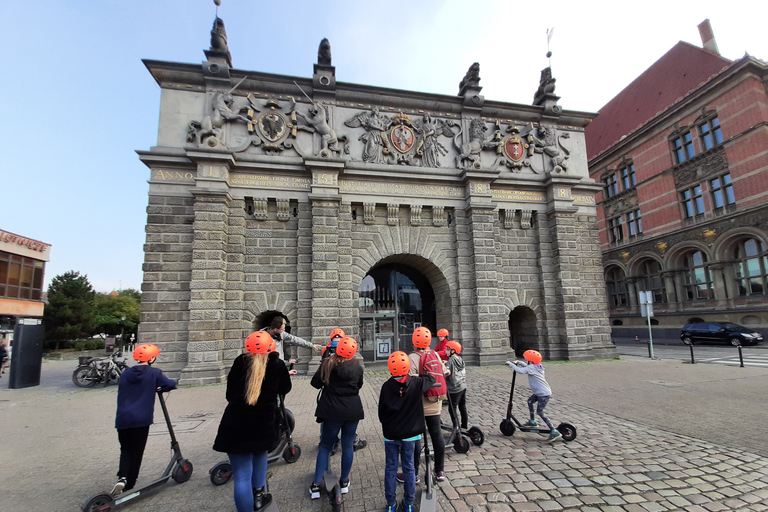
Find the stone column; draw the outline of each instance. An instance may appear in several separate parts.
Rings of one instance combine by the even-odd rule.
[[[633,278],[626,278],[627,290],[629,302],[630,311],[634,313],[639,313],[638,304],[638,299],[636,283],[637,283],[637,278],[631,277]]]
[[[667,305],[668,311],[675,311],[679,309],[679,306],[676,292],[677,288],[675,285],[675,271],[662,271],[661,276],[665,284],[665,292],[667,299]]]
[[[708,269],[712,278],[712,286],[714,294],[714,298],[717,302],[717,307],[722,308],[727,307],[727,297],[725,281],[723,275],[724,264],[713,264],[708,267]]]

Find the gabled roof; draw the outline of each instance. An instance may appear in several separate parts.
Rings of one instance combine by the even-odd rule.
[[[599,114],[585,130],[587,157],[590,161],[620,140],[623,135],[627,135],[672,105],[733,62],[710,51],[680,41],[609,102],[599,110]]]

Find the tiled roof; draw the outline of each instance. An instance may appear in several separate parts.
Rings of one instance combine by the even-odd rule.
[[[585,130],[588,160],[591,160],[620,140],[622,136],[628,134],[663,111],[726,67],[730,65],[731,61],[719,55],[684,42],[680,41],[615,97],[599,110],[599,114]]]

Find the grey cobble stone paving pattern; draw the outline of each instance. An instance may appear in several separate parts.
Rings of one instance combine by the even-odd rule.
[[[666,361],[649,362],[633,360],[609,363],[552,364],[546,369],[555,394],[547,409],[552,422],[568,421],[579,429],[576,441],[547,444],[542,436],[517,432],[509,438],[500,434],[499,425],[505,414],[511,376],[506,368],[468,368],[470,422],[485,432],[485,443],[463,455],[447,448],[446,465],[447,481],[440,484],[438,507],[439,512],[592,511],[667,511],[768,510],[768,457],[725,444],[716,436],[697,437],[679,433],[674,417],[659,426],[621,417],[638,414],[627,409],[656,408],[634,397],[637,379],[660,380],[653,372],[669,373],[675,363]],[[113,426],[116,387],[82,390],[66,383],[74,366],[71,362],[45,362],[44,373],[59,375],[55,382],[21,390],[0,389],[0,424],[5,440],[0,463],[0,510],[75,511],[88,495],[109,489],[114,480],[119,447]],[[235,512],[231,483],[216,488],[209,482],[207,470],[225,456],[210,450],[224,403],[224,384],[179,389],[169,394],[168,405],[184,455],[195,464],[191,481],[181,485],[170,483],[158,492],[129,504],[124,510],[179,511],[202,510]],[[307,490],[314,467],[319,428],[313,415],[316,393],[306,378],[296,378],[287,402],[297,418],[295,437],[303,452],[295,465],[280,461],[270,466],[272,491],[283,512],[330,511],[324,500],[310,501]],[[358,430],[370,446],[355,453],[351,490],[343,505],[346,512],[383,511],[383,443],[376,415],[378,391],[387,373],[367,370],[362,396],[367,412]],[[144,482],[160,474],[169,458],[168,438],[158,406],[139,482]],[[578,382],[589,371],[593,381],[618,369],[626,375],[625,381],[603,386],[603,393]],[[768,370],[753,370],[722,381],[721,386],[743,385],[735,380],[763,383]],[[672,387],[665,406],[673,416],[678,402],[702,399]],[[522,380],[515,394],[515,414],[525,420],[528,389]],[[604,407],[612,395],[625,396],[630,403],[612,413]],[[713,429],[716,416],[709,415],[701,429]],[[338,472],[340,456],[332,458],[332,467]],[[683,371],[705,372],[695,367]]]

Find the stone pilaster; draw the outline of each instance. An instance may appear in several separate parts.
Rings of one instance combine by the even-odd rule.
[[[461,297],[463,325],[476,325],[474,336],[477,341],[477,364],[484,365],[501,363],[506,359],[508,340],[507,320],[499,296],[500,285],[503,278],[498,271],[501,261],[496,245],[498,216],[495,205],[492,201],[490,182],[498,176],[498,172],[485,170],[464,171],[464,178],[469,198],[469,205],[466,211],[466,254],[473,264],[472,269],[467,278],[462,278]]]
[[[187,365],[181,372],[180,384],[202,384],[222,381],[225,374],[225,367],[222,361],[222,351],[235,349],[232,345],[235,335],[230,333],[229,346],[225,341],[227,276],[228,272],[227,261],[230,204],[232,200],[228,192],[229,168],[232,162],[229,155],[202,154],[189,152],[189,156],[197,162],[198,170],[195,189],[190,190],[195,200],[193,229],[194,239],[192,246],[192,274],[190,282],[190,316],[187,347],[188,357]],[[237,273],[232,277],[237,281]]]

